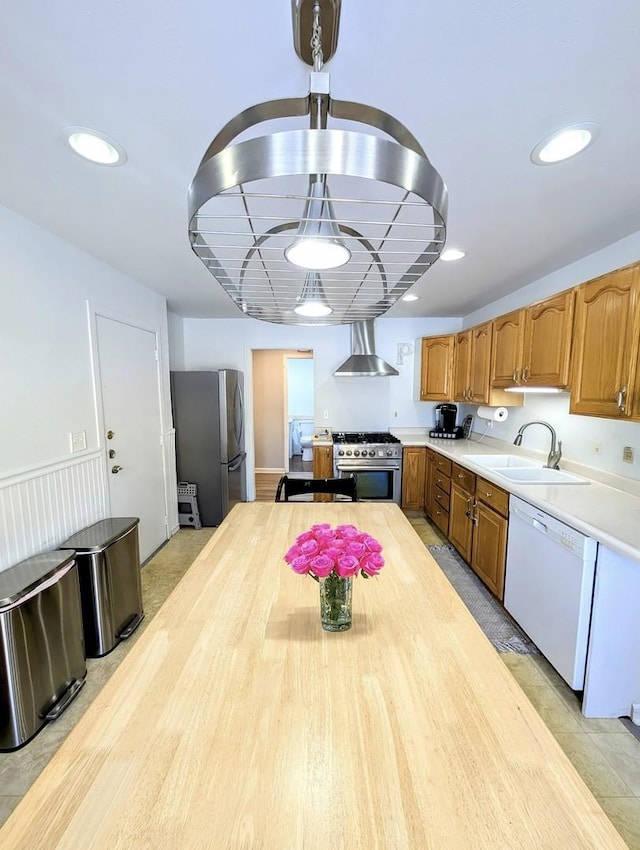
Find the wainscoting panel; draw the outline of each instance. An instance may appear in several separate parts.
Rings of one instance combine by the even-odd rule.
[[[78,459],[57,463],[0,481],[0,571],[5,569],[37,553],[56,548],[70,535],[108,515],[104,459],[103,452],[95,452]]]

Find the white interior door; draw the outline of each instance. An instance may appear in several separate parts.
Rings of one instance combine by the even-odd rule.
[[[156,337],[154,332],[101,316],[96,316],[97,342],[103,417],[105,458],[112,516],[123,517],[140,517],[139,535],[141,561],[147,559],[168,537],[165,503],[165,486],[163,465],[162,432]]]

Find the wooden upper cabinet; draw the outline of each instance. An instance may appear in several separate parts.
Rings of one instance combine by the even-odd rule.
[[[494,342],[494,322],[490,321],[459,333],[455,336],[455,359],[453,384],[454,400],[478,404],[504,405],[517,406],[522,404],[522,396],[518,394],[508,393],[501,389],[496,389],[491,386],[491,373],[492,353]]]
[[[453,395],[452,388],[453,359],[454,351],[454,334],[424,338],[422,340],[420,399],[430,401],[450,401]]]
[[[520,380],[524,385],[552,387],[563,389],[569,385],[570,362],[575,296],[575,290],[569,290],[526,309],[523,339],[522,369],[520,375]]]
[[[490,400],[490,377],[493,329],[491,321],[471,329],[472,333],[472,340],[470,402],[477,404],[487,404]]]
[[[491,386],[495,388],[512,387],[519,382],[522,358],[525,319],[526,309],[521,309],[501,316],[493,320],[493,348],[491,362]]]
[[[517,386],[540,386],[564,389],[569,385],[570,359],[575,294],[572,289],[526,308],[517,310],[497,318],[493,321],[494,339],[491,369],[491,387],[502,388]]]
[[[640,266],[636,265],[617,270],[576,288],[570,413],[620,418],[638,416],[638,401],[635,383],[638,363],[638,344],[640,337]]]
[[[454,376],[453,379],[453,397],[455,401],[469,401],[471,393],[471,364],[472,342],[472,333],[470,329],[457,334],[455,340]]]

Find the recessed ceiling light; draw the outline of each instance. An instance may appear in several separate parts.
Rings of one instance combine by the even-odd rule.
[[[71,127],[66,129],[69,144],[76,153],[93,163],[111,166],[118,166],[124,164],[127,159],[126,153],[122,147],[104,135],[96,131],[80,127]]]
[[[412,302],[418,300],[419,297],[413,294],[408,294],[404,296],[403,295],[402,300],[406,302]]]
[[[440,256],[440,259],[446,262],[450,261],[454,261],[462,258],[465,256],[465,252],[461,250],[453,248],[448,248],[443,251]]]
[[[531,158],[534,163],[540,165],[548,165],[563,161],[574,156],[587,148],[596,138],[599,128],[597,124],[587,122],[566,127],[546,137],[536,145],[531,154]]]

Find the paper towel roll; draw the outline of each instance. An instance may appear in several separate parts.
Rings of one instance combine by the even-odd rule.
[[[508,409],[505,407],[501,407],[479,406],[477,410],[477,416],[482,419],[501,422],[506,420],[508,416]]]

